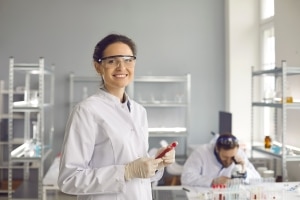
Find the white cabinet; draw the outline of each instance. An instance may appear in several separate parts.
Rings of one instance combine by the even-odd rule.
[[[272,69],[255,71],[252,67],[252,126],[251,135],[252,153],[257,152],[279,159],[281,163],[281,174],[284,181],[288,180],[287,162],[292,161],[300,161],[300,148],[296,148],[297,141],[295,141],[295,134],[299,136],[299,131],[294,132],[289,126],[293,120],[295,114],[300,114],[300,104],[299,100],[294,99],[294,102],[288,103],[287,97],[291,96],[288,91],[289,87],[299,87],[299,85],[288,85],[288,78],[293,77],[300,78],[300,67],[294,67],[288,66],[284,60],[282,66]],[[257,91],[264,87],[263,86],[264,80],[271,77],[273,78],[275,87],[273,91]],[[265,135],[270,135],[273,141],[272,149],[265,149],[264,147],[263,140]],[[300,127],[299,122],[295,122],[298,127],[297,131]],[[263,132],[268,129],[267,133]],[[300,147],[299,140],[298,142]]]
[[[15,59],[11,57],[9,62],[8,103],[8,136],[7,140],[8,146],[8,199],[13,199],[21,198],[32,199],[42,199],[42,180],[44,173],[44,162],[49,154],[51,153],[53,132],[54,132],[53,112],[54,98],[54,66],[50,69],[46,68],[44,62],[44,58],[40,58],[38,63],[15,63]],[[21,172],[23,176],[22,184],[14,191],[11,185],[15,179],[15,170],[17,166],[22,169]],[[16,98],[15,88],[21,84],[24,87],[22,99]],[[30,185],[30,190],[35,192],[27,194],[24,189]],[[23,116],[21,119],[15,118],[15,114],[19,114]],[[32,184],[37,182],[37,185]]]
[[[183,147],[183,156],[186,156],[187,146],[187,140],[189,128],[190,105],[191,85],[191,77],[190,73],[185,75],[171,76],[136,76],[132,84],[128,86],[127,91],[129,96],[146,108],[148,117],[150,139],[153,138],[165,139],[175,137],[179,137],[184,140],[184,144],[179,144],[179,146]],[[159,148],[159,145],[154,146]],[[150,142],[150,148],[151,146],[151,140]]]

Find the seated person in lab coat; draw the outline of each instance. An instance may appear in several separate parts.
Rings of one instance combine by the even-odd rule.
[[[209,187],[216,184],[226,184],[227,181],[232,178],[232,175],[237,175],[240,177],[245,178],[245,181],[249,181],[249,179],[257,179],[261,178],[259,174],[254,167],[247,158],[247,157],[243,151],[239,149],[239,144],[237,139],[234,135],[226,134],[218,137],[215,143],[205,144],[200,146],[194,150],[187,160],[184,165],[183,170],[181,177],[181,181],[182,185],[195,186],[205,187]],[[238,166],[240,166],[239,173],[235,171]]]

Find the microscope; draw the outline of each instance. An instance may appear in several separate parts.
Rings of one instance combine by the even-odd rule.
[[[242,179],[246,178],[247,173],[246,171],[241,164],[236,161],[234,157],[232,158],[234,163],[235,163],[235,166],[233,170],[232,169],[231,178],[233,179],[238,178]]]

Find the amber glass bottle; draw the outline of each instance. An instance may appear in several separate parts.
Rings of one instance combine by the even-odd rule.
[[[265,146],[265,149],[270,149],[272,144],[272,141],[270,136],[265,136],[264,142]]]

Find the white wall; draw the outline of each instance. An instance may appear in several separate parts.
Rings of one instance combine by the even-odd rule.
[[[300,27],[299,23],[300,19],[300,0],[287,0],[283,1],[279,0],[275,0],[275,22],[276,56],[276,65],[279,66],[281,65],[281,60],[286,60],[288,65],[289,66],[293,66],[300,67]],[[300,147],[300,136],[299,132],[300,128],[299,124],[300,114],[299,110],[288,110],[287,115],[287,131],[286,142],[291,145]],[[300,76],[293,76],[288,78],[288,83],[291,89],[292,95],[294,99],[300,100]],[[300,181],[300,173],[299,175],[300,166],[299,162],[288,162],[287,165],[289,181]]]
[[[300,66],[300,26],[299,22],[300,18],[300,0],[287,0],[283,1],[279,0],[275,0],[275,14],[276,12],[275,21],[275,27],[276,49],[276,65],[279,66],[281,65],[281,60],[287,60],[288,65],[295,66]]]
[[[276,65],[280,66],[282,60],[286,60],[288,66],[295,66],[300,67],[300,27],[299,23],[300,17],[300,1],[296,0],[288,0],[284,1],[276,0],[275,7],[276,16],[275,19],[275,27],[276,49]],[[300,114],[299,110],[289,110],[287,114],[288,122],[287,126],[288,130],[288,137],[286,138],[288,143],[293,145],[300,146],[299,122]],[[292,76],[288,78],[288,84],[291,89],[291,93],[294,99],[300,101],[300,76]]]
[[[251,122],[251,66],[257,66],[259,62],[259,28],[258,24],[259,14],[259,5],[257,0],[246,1],[234,0],[226,0],[225,6],[226,10],[226,67],[226,109],[232,113],[233,117],[232,132],[242,141],[249,144],[250,140]]]

